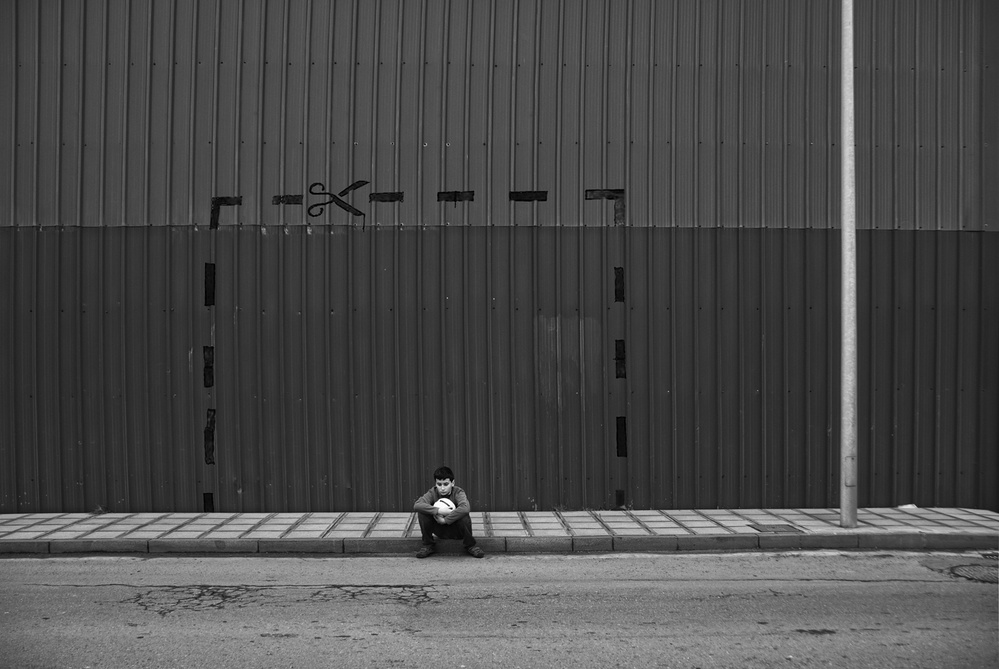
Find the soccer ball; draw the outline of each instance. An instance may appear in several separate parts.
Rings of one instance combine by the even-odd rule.
[[[455,510],[456,506],[450,499],[446,498],[440,498],[435,502],[434,507],[441,510],[446,515],[450,513]]]

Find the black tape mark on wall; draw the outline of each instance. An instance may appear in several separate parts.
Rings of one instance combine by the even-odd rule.
[[[625,509],[625,491],[622,489],[617,489],[615,492],[615,507],[618,509]]]
[[[272,197],[272,205],[302,205],[304,197],[302,193],[297,195],[276,195]]]
[[[614,267],[614,280],[615,302],[625,302],[625,284],[624,267]]]
[[[213,409],[207,409],[207,422],[204,431],[204,440],[205,464],[210,465],[215,465],[215,442],[216,420],[216,411]]]
[[[203,509],[204,513],[214,513],[215,509],[213,495],[211,492],[203,493]]]
[[[616,435],[617,457],[627,457],[628,440],[627,429],[627,417],[623,416],[618,416],[616,419]]]
[[[214,387],[214,346],[203,346],[204,370],[203,377],[204,383],[204,387],[209,388]]]
[[[214,229],[218,227],[219,214],[221,206],[240,206],[242,203],[242,196],[237,196],[235,197],[213,197],[212,202],[210,227]]]
[[[626,353],[625,340],[619,339],[615,341],[615,358],[614,356],[616,371],[616,378],[626,378]]]
[[[474,201],[474,191],[442,191],[437,193],[437,202],[449,202],[470,201]]]
[[[547,201],[548,191],[510,191],[509,198],[512,201]]]
[[[624,189],[589,189],[585,191],[585,199],[590,200],[605,199],[614,201],[614,222],[615,226],[624,225],[625,221],[625,193]]]
[[[369,194],[369,202],[400,202],[404,201],[404,192],[378,192]]]
[[[215,306],[216,281],[216,267],[215,263],[205,263],[205,306]]]

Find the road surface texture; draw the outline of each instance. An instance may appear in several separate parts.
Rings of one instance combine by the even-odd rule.
[[[492,667],[879,667],[999,667],[995,577],[994,553],[884,553],[817,551],[786,553],[497,555],[481,560],[451,553],[422,560],[404,557],[182,557],[11,558],[0,560],[0,667]]]

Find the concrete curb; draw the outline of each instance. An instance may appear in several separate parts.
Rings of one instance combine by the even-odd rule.
[[[258,540],[250,539],[152,539],[148,540],[148,553],[203,553],[236,554],[258,553]]]
[[[569,536],[552,536],[550,537],[508,537],[506,540],[506,552],[511,553],[526,553],[537,552],[541,553],[558,552],[571,552],[573,547],[573,537]]]
[[[0,554],[49,554],[49,542],[38,540],[10,540],[8,541],[0,541]]]
[[[49,542],[49,554],[94,553],[149,553],[148,539],[135,539],[121,538],[119,539],[75,539],[53,540]]]
[[[613,543],[613,537],[609,536],[585,536],[587,537],[574,536],[572,539],[572,548],[573,552],[610,552],[614,550]]]
[[[858,549],[858,536],[854,534],[844,534],[826,533],[824,534],[761,534],[758,538],[760,548],[766,550],[830,549]]]
[[[679,549],[678,537],[667,535],[651,535],[647,536],[617,536],[613,537],[613,551],[637,552],[646,551],[665,551],[674,552]]]
[[[759,535],[729,534],[727,535],[690,535],[677,537],[678,550],[685,551],[745,550],[759,549]]]
[[[637,552],[795,550],[999,550],[999,534],[950,532],[934,533],[908,531],[884,533],[864,532],[831,532],[815,534],[758,534],[606,536],[496,537],[480,537],[477,544],[488,554],[570,553],[577,552]],[[377,537],[373,538],[285,539],[205,539],[127,539],[0,540],[0,555],[146,554],[167,555],[199,554],[226,555],[278,554],[284,553],[320,555],[415,554],[421,544],[418,538]],[[438,552],[442,554],[465,554],[459,541],[438,541]]]
[[[344,540],[340,538],[332,538],[330,539],[261,539],[257,540],[258,547],[257,552],[262,553],[298,553],[321,554],[344,554]]]

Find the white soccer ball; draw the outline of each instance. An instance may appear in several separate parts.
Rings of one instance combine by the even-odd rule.
[[[435,502],[434,507],[442,511],[446,515],[450,513],[455,510],[456,506],[450,499],[446,498],[440,498]]]

